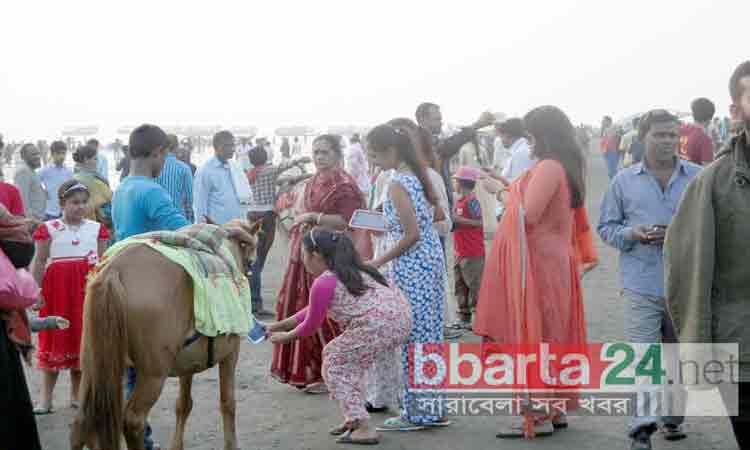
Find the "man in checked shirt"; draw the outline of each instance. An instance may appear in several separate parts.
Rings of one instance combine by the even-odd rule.
[[[247,219],[251,222],[262,220],[262,229],[257,246],[256,260],[251,269],[252,274],[250,279],[253,314],[257,317],[270,317],[275,315],[263,307],[261,283],[261,276],[267,256],[271,248],[275,235],[275,215],[274,210],[276,199],[276,188],[277,180],[282,173],[299,165],[310,163],[311,159],[307,157],[297,158],[275,166],[268,163],[268,155],[263,146],[257,146],[249,151],[249,159],[252,167],[246,174],[252,191],[252,195]]]

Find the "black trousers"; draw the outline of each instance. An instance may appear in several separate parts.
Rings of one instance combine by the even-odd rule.
[[[738,383],[738,416],[729,416],[730,420],[738,445],[741,450],[750,450],[750,382]],[[727,391],[720,390],[725,400],[727,404]]]
[[[12,450],[42,450],[30,396],[23,369],[20,355],[14,343],[8,338],[5,321],[0,320],[0,448]]]

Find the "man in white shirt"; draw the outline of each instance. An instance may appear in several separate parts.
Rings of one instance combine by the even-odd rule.
[[[515,118],[511,118],[501,123],[498,127],[498,131],[504,147],[508,150],[510,157],[503,168],[501,174],[506,179],[511,182],[513,181],[534,165],[534,161],[531,156],[531,150],[528,142],[525,136],[525,131],[521,119]]]
[[[361,144],[361,140],[359,134],[354,134],[350,141],[350,146],[346,149],[344,163],[345,169],[356,181],[364,196],[369,196],[371,185],[369,173],[369,165]]]
[[[239,140],[239,145],[237,145],[235,158],[240,165],[243,171],[247,171],[253,167],[249,161],[249,152],[253,146],[250,143],[250,139],[242,136]]]

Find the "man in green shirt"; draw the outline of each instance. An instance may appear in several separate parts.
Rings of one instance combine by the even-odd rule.
[[[681,343],[739,343],[738,415],[730,418],[740,449],[750,449],[750,201],[750,61],[745,61],[737,68],[730,79],[731,111],[734,118],[741,121],[743,128],[717,156],[715,161],[698,174],[688,187],[667,233],[665,244],[665,279],[666,299]]]

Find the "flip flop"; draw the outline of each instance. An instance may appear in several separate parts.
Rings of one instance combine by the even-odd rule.
[[[329,434],[335,436],[339,436],[343,435],[349,431],[351,431],[350,430],[347,425],[342,424],[332,428],[329,430]]]
[[[439,421],[426,423],[423,424],[424,427],[433,428],[447,427],[451,425],[452,425],[452,421],[451,421],[447,419],[444,419]]]
[[[426,426],[412,423],[406,420],[399,417],[394,417],[385,420],[382,426],[376,427],[376,431],[416,431],[423,430],[427,428]]]
[[[54,411],[52,407],[46,407],[48,408],[41,407],[37,407],[33,409],[33,414],[36,415],[46,415],[54,413]]]
[[[524,427],[523,424],[513,424],[500,430],[496,435],[497,438],[504,439],[519,439],[525,437]],[[554,429],[550,421],[534,423],[534,432],[536,437],[553,435]]]
[[[375,445],[379,444],[379,438],[372,438],[356,439],[351,437],[351,429],[349,431],[337,439],[336,440],[337,443],[342,444],[365,445]]]
[[[314,395],[321,394],[327,394],[329,391],[326,384],[321,382],[306,386],[303,390],[305,393]]]

